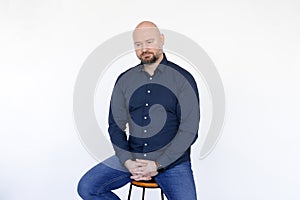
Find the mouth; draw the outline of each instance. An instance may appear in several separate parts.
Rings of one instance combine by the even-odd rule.
[[[152,56],[153,54],[149,52],[145,52],[147,53],[143,53],[142,56],[141,54],[142,58],[146,58],[146,59]]]

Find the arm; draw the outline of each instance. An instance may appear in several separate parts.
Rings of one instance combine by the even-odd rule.
[[[185,80],[180,89],[180,92],[177,97],[179,102],[178,109],[179,113],[180,122],[177,133],[170,143],[166,145],[164,152],[156,161],[164,168],[171,164],[183,155],[186,151],[194,142],[198,136],[198,132],[200,116],[199,98],[197,86],[194,80],[190,74],[190,78]]]
[[[126,131],[125,133],[126,125],[128,122],[129,116],[128,109],[126,105],[126,100],[123,94],[122,85],[118,79],[113,90],[110,104],[109,119],[109,129],[108,129],[110,137],[112,143],[117,156],[121,162],[128,170],[132,174],[131,178],[135,180],[150,180],[152,176],[157,172],[154,169],[154,173],[148,174],[150,173],[144,173],[144,170],[149,168],[148,164],[144,162],[139,162],[135,161],[133,154],[131,153],[127,138]]]
[[[126,104],[124,96],[119,82],[117,81],[113,90],[113,91],[110,104],[109,119],[109,126],[108,130],[113,147],[116,153],[122,164],[124,164],[126,160],[133,159],[133,156],[130,150],[128,143],[127,136],[125,131],[127,122],[128,122],[128,112],[126,108]]]

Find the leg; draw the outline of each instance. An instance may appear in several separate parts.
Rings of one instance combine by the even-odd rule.
[[[121,199],[110,190],[113,190],[119,188],[125,185],[132,180],[130,178],[130,173],[125,171],[119,170],[108,166],[105,161],[90,169],[84,176],[83,176],[79,182],[78,187],[78,192],[81,197],[85,200],[106,200],[104,199],[111,200],[119,200]]]
[[[197,199],[195,186],[192,169],[191,170],[191,165],[189,161],[188,161],[166,170],[158,174],[155,178],[155,180],[160,186],[166,196],[168,200],[183,200],[181,199],[195,200]]]

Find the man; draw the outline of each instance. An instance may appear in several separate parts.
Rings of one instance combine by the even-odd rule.
[[[164,38],[155,24],[148,21],[139,23],[133,32],[134,47],[137,57],[141,60],[140,64],[126,71],[119,76],[114,87],[111,100],[109,119],[109,133],[116,155],[109,158],[88,171],[79,182],[78,189],[79,195],[85,200],[120,199],[112,190],[119,188],[133,180],[140,181],[145,181],[153,179],[158,183],[169,200],[197,200],[195,185],[190,160],[190,147],[196,139],[200,120],[198,89],[195,81],[191,74],[177,65],[167,60],[166,56],[163,52]],[[126,130],[127,124],[129,135],[127,139]]]

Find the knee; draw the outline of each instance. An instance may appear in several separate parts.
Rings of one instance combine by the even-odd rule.
[[[77,191],[79,195],[82,199],[88,199],[88,197],[90,197],[91,192],[90,194],[91,187],[88,181],[87,181],[83,178],[85,177],[81,178],[79,182],[77,187]]]

